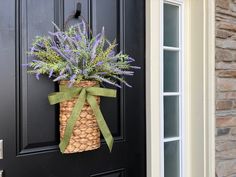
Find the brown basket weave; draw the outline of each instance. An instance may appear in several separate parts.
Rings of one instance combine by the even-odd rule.
[[[64,153],[73,153],[87,151],[96,149],[100,147],[100,132],[96,119],[95,114],[94,116],[93,111],[88,103],[86,102],[83,107],[81,112],[78,116],[78,119],[75,126],[74,125],[73,133],[71,137],[68,145],[66,148]],[[67,121],[70,116],[78,97],[74,97],[73,99],[66,101],[60,103],[60,138],[62,139],[64,136],[65,129],[67,124]],[[76,83],[72,86],[76,87],[89,87],[97,85],[97,82],[93,81],[82,81],[78,83]],[[69,81],[61,81],[60,84],[63,85],[67,85]],[[100,104],[100,97],[96,97],[98,104]]]

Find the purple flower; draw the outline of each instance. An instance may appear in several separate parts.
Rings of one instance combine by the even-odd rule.
[[[65,50],[64,51],[68,53],[69,52],[71,51],[69,45],[65,45]]]
[[[64,35],[66,36],[62,36],[64,41],[66,41],[68,38],[68,36]]]
[[[64,70],[60,71],[60,75],[59,73],[60,77],[64,72]]]
[[[121,88],[121,86],[120,85],[116,83],[111,81],[111,80],[98,76],[91,76],[91,78],[94,78],[100,80],[104,82],[115,86]]]
[[[83,33],[85,36],[87,32],[86,29],[86,25],[83,19],[82,21]]]
[[[130,57],[129,56],[127,60],[130,61],[134,61],[136,60]]]
[[[92,60],[93,61],[96,56],[96,51],[99,44],[101,42],[102,36],[103,35],[99,34],[95,37],[95,40],[92,46],[91,58]]]
[[[106,72],[99,72],[96,74],[100,75],[104,75],[108,73]]]
[[[54,71],[55,70],[51,69],[49,74],[49,78],[51,78]]]
[[[71,87],[75,81],[75,79],[77,75],[75,74],[73,74],[70,78],[69,85],[67,86]]]
[[[68,71],[71,75],[72,73],[72,71],[70,66],[69,65],[68,63],[66,66],[66,71]]]
[[[36,45],[41,48],[45,48],[44,44],[42,42],[38,42]]]
[[[37,60],[32,60],[32,62],[41,62],[43,61]]]
[[[75,37],[75,38],[77,41],[81,40],[81,37],[78,33]]]
[[[57,44],[54,40],[51,42],[51,46],[57,47]]]
[[[34,47],[36,46],[32,46],[30,50],[31,54],[32,53],[36,51],[39,51]]]
[[[85,68],[82,72],[83,75],[87,76],[88,74],[88,70],[86,69]]]
[[[65,56],[57,47],[52,46],[51,49],[53,50],[63,58],[66,60],[71,60]]]
[[[22,67],[28,67],[30,65],[28,64],[22,64]]]
[[[41,68],[41,64],[37,64],[33,69],[35,70],[39,68],[40,66]]]
[[[39,80],[40,73],[36,73],[35,77],[36,77],[37,80]]]
[[[57,32],[47,32],[52,36],[54,36],[60,41],[66,40],[64,39],[66,38],[63,32],[59,31]]]
[[[53,50],[60,56],[67,61],[74,64],[74,65],[77,64],[76,61],[75,62],[73,58],[68,56],[63,53],[62,52],[61,50],[56,47],[52,46],[51,49]]]
[[[76,80],[75,79],[77,75],[75,74],[74,74],[70,77],[70,81]]]
[[[134,75],[134,72],[132,71],[121,71],[120,74],[132,76]]]
[[[79,74],[83,74],[83,71],[81,69],[77,69],[79,70]]]
[[[131,76],[135,73],[132,71],[124,71],[117,68],[115,68],[114,71],[115,72],[120,75],[127,75]]]
[[[130,68],[135,69],[141,69],[141,67],[137,66],[130,66]]]
[[[66,78],[67,76],[68,75],[64,74],[59,76],[53,80],[55,82]]]
[[[82,19],[82,22],[73,26],[67,31],[62,31],[54,24],[57,32],[49,32],[49,35],[44,37],[39,37],[34,41],[33,46],[29,49],[30,53],[34,60],[30,61],[29,64],[23,64],[22,66],[30,67],[32,73],[35,73],[36,80],[40,78],[40,74],[43,74],[47,73],[49,78],[53,77],[53,81],[57,81],[66,79],[69,80],[68,85],[70,88],[76,80],[81,77],[84,79],[93,79],[102,82],[104,82],[120,88],[122,83],[130,87],[122,77],[122,75],[132,76],[134,72],[129,70],[141,68],[137,66],[133,66],[130,64],[136,60],[121,52],[119,53],[115,50],[116,44],[109,42],[105,36],[104,26],[100,33],[90,38],[87,24]],[[37,51],[41,52],[46,55],[38,55]],[[101,56],[101,60],[96,57]]]
[[[47,32],[52,36],[56,36],[62,32],[57,31],[59,32],[49,32],[51,31]]]
[[[108,55],[108,57],[114,57],[115,53],[116,52],[112,50]]]
[[[96,65],[97,66],[101,66],[104,62],[103,61],[99,61]]]
[[[124,82],[125,85],[131,88],[133,87],[126,82]]]

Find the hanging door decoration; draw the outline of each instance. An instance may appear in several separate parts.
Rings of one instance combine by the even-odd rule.
[[[114,86],[121,89],[122,84],[131,87],[125,80],[124,76],[134,76],[134,69],[139,69],[140,67],[131,65],[135,60],[126,54],[116,51],[117,41],[110,42],[105,35],[105,29],[103,28],[101,33],[93,35],[87,22],[82,18],[81,22],[68,28],[66,31],[62,31],[58,26],[54,24],[56,32],[49,32],[49,36],[38,36],[36,37],[28,54],[34,59],[23,65],[28,68],[28,74],[35,74],[37,80],[42,75],[46,75],[55,82],[59,82],[59,92],[52,93],[48,95],[49,103],[52,105],[60,103],[60,142],[59,146],[62,153],[74,153],[92,150],[96,149],[100,147],[100,132],[101,132],[110,151],[112,150],[114,140],[100,109],[100,97],[116,97],[116,89],[104,88],[104,84]]]

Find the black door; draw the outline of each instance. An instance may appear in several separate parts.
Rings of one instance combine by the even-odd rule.
[[[0,0],[0,137],[3,141],[4,158],[0,162],[0,170],[4,170],[4,177],[146,177],[146,168],[145,113],[145,29],[145,4],[144,0]],[[27,75],[21,64],[27,62],[27,57],[26,52],[29,48],[33,38],[37,35],[47,34],[49,31],[53,31],[52,21],[56,22],[61,27],[68,16],[74,13],[77,1],[82,4],[82,14],[90,23],[95,34],[105,25],[106,33],[110,39],[116,38],[120,45],[119,48],[127,53],[137,60],[136,64],[143,68],[136,72],[135,77],[127,79],[133,86],[133,88],[123,88],[119,93],[117,99],[107,98],[102,98],[102,109],[105,118],[116,140],[111,154],[103,141],[101,148],[97,150],[70,155],[63,155],[59,152],[58,145],[59,140],[58,127],[58,107],[48,105],[47,95],[57,89],[57,85],[48,80],[48,78],[41,78],[39,82],[32,76]]]

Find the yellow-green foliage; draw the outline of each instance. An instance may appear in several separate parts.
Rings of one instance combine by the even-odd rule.
[[[135,73],[129,69],[138,69],[139,67],[130,65],[135,60],[124,54],[115,52],[117,45],[115,41],[111,43],[105,38],[104,29],[98,34],[90,39],[88,35],[88,30],[84,22],[70,27],[67,31],[63,32],[56,26],[57,31],[53,33],[49,32],[50,36],[37,36],[32,44],[32,47],[29,53],[33,58],[33,60],[27,64],[30,68],[28,72],[32,74],[36,74],[37,79],[39,79],[39,75],[44,74],[49,75],[49,78],[53,77],[55,81],[66,79],[72,84],[76,81],[85,80],[96,80],[100,82],[103,82],[120,87],[120,82],[130,86],[123,78],[124,75],[132,76]]]

